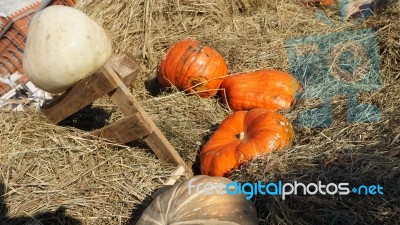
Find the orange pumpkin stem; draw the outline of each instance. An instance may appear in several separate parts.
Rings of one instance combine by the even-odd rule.
[[[245,133],[243,131],[239,133],[239,140],[243,140],[245,137]]]

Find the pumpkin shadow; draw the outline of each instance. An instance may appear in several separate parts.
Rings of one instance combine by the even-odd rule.
[[[145,210],[151,203],[153,200],[152,196],[149,195],[138,205],[132,210],[131,209],[131,214],[129,220],[124,224],[127,225],[135,225],[138,221],[140,219],[141,215]]]
[[[114,111],[108,112],[105,110],[99,107],[95,107],[94,108],[92,104],[90,104],[72,115],[68,117],[60,122],[59,123],[60,126],[67,126],[76,128],[85,131],[92,131],[103,127],[108,124],[108,121]]]
[[[155,78],[148,79],[144,81],[145,87],[146,89],[152,97],[156,97],[161,95],[163,93],[173,93],[179,91],[176,87],[165,87],[160,84],[157,77],[153,77]]]
[[[4,219],[8,213],[8,209],[6,203],[5,205],[5,200],[6,188],[2,181],[1,183],[0,181],[0,221],[3,221],[3,217]]]
[[[148,91],[151,96],[155,97],[160,95],[161,93],[166,91],[168,89],[164,87],[158,82],[158,81],[157,77],[153,77],[153,78],[145,80],[144,83],[146,90]]]
[[[66,208],[62,206],[58,207],[55,211],[49,211],[41,212],[37,213],[32,216],[10,217],[8,215],[8,208],[5,202],[6,191],[6,187],[3,182],[0,182],[0,225],[82,225],[81,221],[70,216],[66,214]]]
[[[192,170],[194,174],[194,176],[198,175],[202,175],[201,172],[200,155],[202,147],[211,137],[215,130],[218,128],[219,124],[218,122],[217,124],[213,124],[210,129],[210,130],[207,134],[202,137],[202,143],[199,147],[197,151],[197,154],[195,160],[192,165]]]
[[[195,161],[194,161],[192,166],[192,170],[194,174],[194,176],[199,175],[201,175],[200,159],[200,150],[197,152],[199,152],[196,157]]]

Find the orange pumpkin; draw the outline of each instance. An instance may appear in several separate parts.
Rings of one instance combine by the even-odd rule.
[[[334,2],[334,0],[322,0],[321,3],[322,5],[327,6],[332,5]]]
[[[222,81],[228,73],[228,67],[220,53],[208,46],[205,46],[196,40],[185,40],[176,43],[169,48],[160,65],[159,64],[158,79],[161,85],[169,87],[173,85],[180,89],[190,93],[196,93],[202,97],[209,97],[216,94],[218,91]]]
[[[237,168],[242,164],[252,159],[257,156],[261,155],[290,146],[291,142],[294,137],[294,132],[290,123],[285,117],[281,115],[266,109],[259,108],[248,111],[237,111],[226,118],[219,126],[207,143],[203,147],[200,154],[201,173],[204,175],[219,176],[223,176],[227,174],[233,169]]]
[[[301,86],[295,78],[289,74],[281,71],[264,69],[253,72],[233,74],[228,77],[222,82],[221,87],[222,101],[230,106],[233,111],[248,110],[255,108],[265,108],[274,111],[286,108],[288,108],[294,104],[296,93],[301,90]]]
[[[335,0],[309,0],[305,3],[308,5],[314,6],[318,5],[323,6],[330,6],[334,4],[335,2]]]

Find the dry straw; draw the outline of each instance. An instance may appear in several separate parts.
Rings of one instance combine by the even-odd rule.
[[[243,72],[265,67],[289,71],[285,43],[288,39],[316,34],[325,34],[339,30],[328,25],[315,18],[314,9],[303,7],[302,1],[284,0],[263,1],[258,0],[92,0],[80,0],[77,6],[104,27],[112,38],[115,52],[131,52],[146,69],[132,86],[134,93],[174,146],[189,163],[194,162],[201,146],[224,117],[229,114],[229,109],[221,105],[218,98],[203,99],[174,90],[161,89],[156,80],[156,68],[167,48],[176,41],[188,38],[196,38],[218,50],[228,61],[230,72]],[[299,111],[320,106],[319,100],[298,102],[292,112],[284,112],[294,125],[296,137],[292,148],[256,160],[233,172],[230,178],[242,181],[261,180],[267,182],[281,180],[288,182],[296,180],[306,183],[321,181],[325,183],[334,182],[349,182],[353,185],[378,183],[383,185],[385,194],[381,196],[290,196],[285,202],[275,197],[258,196],[254,199],[262,224],[396,224],[400,219],[400,147],[400,96],[400,65],[399,8],[390,8],[353,27],[346,23],[344,29],[376,28],[381,58],[381,71],[384,85],[381,90],[359,95],[360,101],[375,104],[382,110],[382,122],[349,124],[346,120],[346,97],[340,96],[334,99],[334,123],[330,128],[314,129],[299,127],[295,121]],[[50,125],[40,113],[32,111],[28,113],[3,112],[0,116],[0,177],[5,186],[4,200],[10,216],[27,216],[64,206],[67,214],[85,224],[118,224],[133,223],[150,200],[149,195],[164,182],[173,168],[158,161],[143,143],[133,143],[129,146],[106,146],[103,140],[92,139],[76,129]],[[93,106],[110,114],[108,121],[117,120],[121,115],[111,103],[101,99]],[[340,23],[335,11],[326,11],[334,23]],[[82,117],[78,121],[89,123],[93,113]]]

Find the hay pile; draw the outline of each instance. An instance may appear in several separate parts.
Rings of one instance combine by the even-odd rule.
[[[47,123],[45,118],[37,112],[17,113],[3,111],[0,120],[0,182],[0,224],[23,224],[38,213],[43,213],[39,217],[45,220],[59,220],[63,218],[55,211],[66,209],[67,214],[64,219],[76,219],[84,224],[115,224],[119,221],[125,221],[130,217],[129,210],[141,204],[153,190],[163,184],[165,178],[170,175],[174,168],[157,160],[148,150],[123,146],[108,146],[104,140],[97,140],[76,129],[71,129]]]
[[[341,26],[334,28],[315,18],[314,9],[303,7],[301,1],[283,0],[268,1],[254,0],[161,0],[157,1],[143,0],[132,1],[124,0],[80,0],[76,6],[105,27],[113,41],[115,52],[130,52],[145,69],[133,86],[134,93],[183,158],[196,167],[196,157],[201,146],[230,110],[219,103],[218,98],[202,99],[195,96],[187,96],[176,90],[166,90],[159,87],[156,80],[156,67],[168,47],[174,42],[187,38],[196,38],[218,50],[227,60],[231,72],[240,72],[263,68],[273,68],[289,71],[288,60],[285,44],[288,39],[318,34],[326,34],[341,30]],[[298,126],[296,120],[299,112],[319,106],[319,101],[298,102],[294,110],[285,114],[293,123],[297,135],[292,148],[254,161],[231,174],[231,179],[246,181],[291,182],[295,180],[306,183],[317,182],[348,182],[352,185],[369,184],[383,184],[384,196],[290,196],[285,201],[269,196],[256,196],[254,200],[258,210],[261,224],[373,224],[396,224],[400,219],[400,127],[400,98],[398,94],[400,90],[400,33],[400,8],[391,8],[353,27],[349,22],[344,25],[345,30],[376,27],[381,57],[381,73],[384,84],[381,90],[359,95],[360,102],[376,104],[382,111],[382,122],[349,124],[346,120],[346,97],[340,96],[334,99],[334,124],[329,128],[310,129]],[[78,130],[57,127],[46,123],[40,113],[25,114],[2,113],[0,117],[0,175],[7,188],[5,198],[11,216],[26,215],[63,206],[67,207],[66,213],[84,224],[122,224],[135,221],[142,208],[148,204],[146,197],[162,183],[172,168],[157,161],[144,146],[137,144],[127,147],[106,148],[103,142],[89,140]],[[106,100],[100,100],[93,105],[114,113],[116,108]],[[340,20],[336,13],[327,11],[333,22],[340,25]],[[121,115],[116,111],[109,120],[117,119]]]

